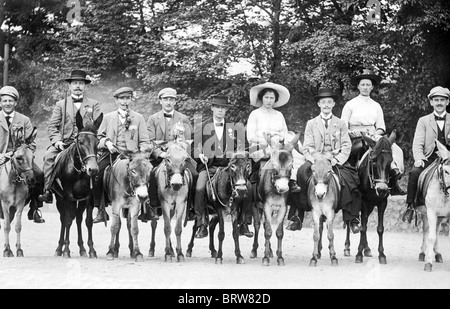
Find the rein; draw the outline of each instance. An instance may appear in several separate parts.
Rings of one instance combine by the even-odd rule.
[[[450,189],[450,186],[447,185],[445,181],[444,174],[444,170],[443,168],[444,162],[440,162],[438,168],[438,178],[441,189],[446,197],[449,197],[448,189]]]
[[[228,203],[227,205],[221,201],[219,195],[215,191],[215,187],[213,186],[211,186],[213,193],[218,198],[216,198],[222,206],[226,208],[227,209],[231,208],[233,202],[235,197],[237,194],[237,190],[234,185],[233,182],[233,180],[231,176],[231,173],[228,173],[230,184],[231,184],[232,192],[228,201]],[[215,176],[218,175],[218,172],[229,170],[227,166],[226,168],[218,170],[215,175]]]
[[[81,164],[81,168],[79,171],[74,165],[73,167],[79,174],[84,173],[86,170],[86,166],[85,161],[90,158],[95,157],[96,159],[96,154],[90,154],[83,158],[82,158],[78,141],[78,136],[77,137],[75,143],[75,147]],[[97,134],[92,132],[79,132],[79,134],[78,135],[84,134],[88,135],[92,135],[97,136]]]
[[[376,188],[376,184],[381,183],[388,184],[388,182],[384,180],[374,178],[374,163],[372,155],[373,149],[370,149],[370,151],[368,157],[368,172],[370,188],[375,190]],[[390,150],[383,150],[380,152],[385,153],[392,153],[392,151]]]

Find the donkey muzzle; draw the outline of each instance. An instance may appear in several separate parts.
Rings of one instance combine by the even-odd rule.
[[[170,184],[173,190],[176,191],[180,190],[183,185],[183,178],[181,174],[182,173],[176,173],[172,175],[170,182]]]

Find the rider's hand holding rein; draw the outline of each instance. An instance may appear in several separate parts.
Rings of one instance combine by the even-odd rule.
[[[105,145],[108,149],[111,154],[117,153],[118,151],[118,150],[115,146],[111,141],[107,141],[105,144]]]
[[[199,154],[199,159],[200,159],[202,163],[206,165],[208,161],[208,158],[202,153]]]
[[[54,144],[55,148],[56,148],[61,151],[63,151],[65,148],[66,144],[62,141],[58,141]]]
[[[420,167],[424,167],[425,164],[423,160],[418,160],[414,162],[414,166],[418,168]]]

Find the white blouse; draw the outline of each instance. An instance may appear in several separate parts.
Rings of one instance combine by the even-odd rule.
[[[358,130],[363,131],[369,129],[369,132],[373,134],[378,129],[386,130],[383,111],[380,104],[375,101],[369,97],[366,97],[359,95],[346,103],[342,111],[341,119],[346,121],[350,131]]]
[[[288,129],[286,124],[285,119],[282,113],[276,110],[267,110],[261,107],[250,113],[246,128],[247,134],[247,139],[250,145],[267,145],[267,142],[264,137],[263,132],[269,133],[273,136],[274,135],[279,135],[281,139],[287,135]]]

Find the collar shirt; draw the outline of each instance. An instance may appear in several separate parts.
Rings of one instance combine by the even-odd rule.
[[[216,122],[218,121],[214,120],[214,126],[216,135],[219,140],[222,140],[225,123],[223,119],[221,122]],[[223,125],[218,125],[218,124],[222,124]]]
[[[440,130],[444,130],[445,120],[436,120],[437,125],[439,126]],[[444,113],[440,115],[435,112],[434,111],[434,115],[438,117],[442,117],[445,118],[446,116],[446,112],[444,112]]]
[[[120,109],[118,109],[119,119],[122,124],[124,124],[126,117],[126,112],[124,110]]]
[[[384,115],[380,104],[375,101],[369,97],[359,95],[346,103],[342,111],[341,119],[347,123],[350,130],[358,130],[365,131],[367,128],[373,134],[378,129],[386,130],[384,119]]]

